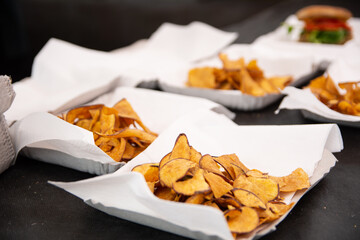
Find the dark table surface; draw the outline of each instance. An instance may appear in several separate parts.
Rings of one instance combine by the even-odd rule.
[[[66,192],[47,183],[48,180],[67,182],[90,178],[94,176],[89,174],[19,156],[15,165],[0,175],[0,239],[149,239],[186,239],[176,235],[144,226],[111,216],[86,205],[82,200]],[[340,127],[344,143],[344,151],[334,154],[338,160],[336,165],[324,179],[304,196],[282,223],[278,225],[277,230],[263,237],[263,239],[360,239],[360,179],[358,175],[360,171],[360,128]],[[280,3],[241,22],[223,29],[240,32],[239,42],[252,42],[255,38],[276,28],[288,15],[293,13],[299,8],[313,2],[292,0]],[[275,116],[274,112],[280,101],[262,110],[251,112],[235,111],[236,115],[235,122],[240,125],[273,125],[296,124],[312,124],[317,123],[306,119],[296,110],[290,111],[285,109]],[[359,1],[349,1],[340,4],[351,9],[356,17],[360,16]],[[323,0],[318,3],[328,3]]]

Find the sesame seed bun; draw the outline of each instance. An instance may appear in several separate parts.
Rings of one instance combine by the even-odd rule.
[[[352,13],[348,10],[344,8],[325,5],[313,5],[300,9],[296,14],[297,18],[300,20],[310,19],[323,18],[333,18],[345,21],[350,18],[352,17]]]

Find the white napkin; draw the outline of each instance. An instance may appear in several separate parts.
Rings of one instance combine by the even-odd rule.
[[[360,117],[358,116],[349,115],[340,113],[329,108],[320,101],[311,93],[310,89],[298,89],[291,87],[286,87],[283,92],[287,95],[282,101],[278,108],[277,112],[282,109],[301,109],[309,112],[302,112],[309,118],[318,121],[334,122],[336,123],[353,126],[360,126]],[[345,90],[338,88],[338,83],[345,82],[360,81],[360,60],[358,57],[360,53],[360,49],[353,52],[354,56],[350,58],[341,58],[334,61],[329,67],[326,73],[328,75],[332,78],[339,91],[342,92]]]
[[[210,207],[177,203],[158,199],[150,192],[142,176],[137,173],[130,173],[131,169],[138,164],[150,162],[157,162],[172,149],[175,140],[179,133],[186,133],[190,144],[203,154],[219,155],[221,154],[236,153],[244,164],[251,168],[255,168],[273,175],[286,175],[300,166],[311,176],[310,181],[313,186],[335,165],[336,159],[330,152],[340,151],[343,147],[341,135],[338,126],[329,124],[281,126],[236,126],[225,123],[214,125],[206,115],[202,118],[197,116],[196,121],[178,121],[169,128],[144,152],[115,173],[81,181],[68,183],[56,182],[51,183],[83,199],[87,204],[107,213],[122,218],[142,224],[195,239],[212,239],[216,237],[222,239],[233,239],[221,212]],[[286,216],[272,224],[268,225],[257,234],[262,235],[274,230],[276,225]],[[295,194],[291,201],[297,202],[304,193],[304,191]]]
[[[197,96],[206,98],[219,103],[230,108],[242,110],[254,110],[264,108],[282,97],[282,94],[271,94],[261,97],[256,97],[242,93],[238,90],[220,90],[195,88],[187,87],[186,84],[189,70],[196,67],[208,66],[221,68],[222,64],[217,55],[213,57],[196,63],[178,65],[163,72],[159,75],[159,86],[165,91],[192,96]],[[276,51],[266,47],[260,50],[249,44],[233,44],[221,51],[227,54],[230,59],[237,59],[243,56],[246,62],[256,59],[260,68],[263,70],[266,77],[291,75],[294,79],[293,85],[297,85],[302,84],[307,75],[311,74],[315,71],[314,60],[311,55],[298,53],[294,54]]]
[[[3,113],[8,110],[12,103],[15,96],[15,93],[11,85],[11,79],[7,76],[0,76],[0,173],[6,170],[13,162],[15,156],[15,152],[11,140],[8,127]]]
[[[236,39],[237,34],[224,32],[202,23],[195,22],[185,26],[181,26],[165,23],[145,42],[135,44],[127,48],[108,53],[84,48],[79,46],[56,39],[50,39],[34,60],[31,78],[14,84],[14,90],[18,94],[12,107],[6,114],[8,121],[17,120],[35,111],[53,111],[62,110],[88,101],[112,89],[116,86],[134,86],[143,81],[155,80],[158,73],[163,69],[177,64],[181,61],[194,61],[207,57],[223,48]]]
[[[26,147],[24,153],[31,158],[99,175],[115,171],[124,164],[120,163],[114,161],[94,144],[93,136],[91,132],[70,124],[49,113],[40,112],[31,114],[24,118],[14,123],[10,130],[12,140],[15,146],[16,153]],[[94,104],[101,103],[111,107],[123,98],[127,99],[147,127],[156,133],[160,134],[171,124],[183,116],[189,115],[193,112],[214,110],[222,115],[214,113],[210,116],[216,119],[217,115],[224,121],[228,121],[233,122],[228,118],[233,118],[235,115],[223,107],[217,104],[204,99],[174,95],[157,91],[142,89],[123,87],[119,87],[114,91],[99,98],[88,104]]]
[[[343,56],[343,52],[345,48],[354,49],[359,48],[360,44],[360,18],[352,18],[348,20],[348,23],[351,27],[353,31],[353,39],[347,42],[343,45],[325,44],[319,44],[299,42],[298,41],[302,28],[304,24],[300,21],[299,21],[295,15],[290,15],[284,22],[284,24],[273,31],[267,34],[261,36],[254,41],[254,45],[258,48],[261,49],[265,47],[275,49],[279,51],[291,53],[301,53],[312,54],[315,58],[315,62],[319,64],[323,61],[327,61],[330,62]],[[293,26],[292,32],[288,35],[288,26]],[[348,57],[352,55],[350,55],[343,57]]]

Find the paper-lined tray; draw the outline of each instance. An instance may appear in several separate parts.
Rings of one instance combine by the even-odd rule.
[[[278,111],[282,109],[300,109],[304,117],[320,122],[335,123],[348,126],[356,127],[360,127],[360,116],[349,115],[340,113],[331,109],[324,104],[313,95],[309,89],[298,89],[291,87],[286,87],[283,92],[288,95],[283,100],[279,106]],[[326,74],[330,76],[333,80],[340,93],[345,90],[339,88],[337,84],[343,82],[351,82],[360,80],[360,71],[358,67],[360,63],[360,59],[354,57],[349,59],[339,59],[333,62],[329,67]],[[353,52],[355,57],[360,55],[360,48],[359,50]]]
[[[56,182],[51,183],[77,196],[93,207],[112,215],[131,221],[195,239],[233,239],[222,213],[210,207],[166,201],[156,198],[149,190],[143,177],[139,174],[130,172],[133,167],[139,164],[151,162],[157,162],[172,149],[174,142],[179,133],[186,133],[190,144],[202,154],[219,155],[233,153],[237,154],[241,161],[251,169],[255,168],[276,176],[286,175],[296,168],[301,167],[309,174],[312,187],[327,174],[336,162],[336,158],[330,153],[340,151],[343,147],[342,139],[338,127],[332,124],[285,126],[240,126],[230,125],[224,122],[220,125],[215,125],[211,122],[207,122],[208,116],[196,117],[196,121],[178,121],[169,128],[143,153],[115,173],[81,181],[68,183]],[[264,226],[256,233],[246,237],[250,239],[262,236],[276,229],[276,225],[283,220],[286,216],[270,224]],[[301,191],[288,198],[288,202],[297,202],[307,192]]]
[[[257,97],[242,93],[238,90],[223,90],[187,87],[186,84],[189,70],[195,67],[201,67],[205,66],[214,67],[221,67],[221,62],[216,55],[212,58],[193,64],[185,64],[179,65],[175,68],[164,71],[160,74],[159,81],[160,88],[168,92],[192,96],[197,96],[209,99],[230,108],[241,110],[256,110],[261,109],[273,103],[281,98],[283,94],[269,94],[261,97]],[[227,54],[231,60],[243,57],[246,62],[256,59],[260,68],[263,69],[265,76],[270,77],[274,76],[289,75],[293,76],[294,80],[290,85],[298,86],[303,84],[310,79],[317,68],[314,63],[313,59],[310,55],[298,54],[290,54],[272,51],[271,48],[260,51],[250,45],[244,44],[234,44],[223,50],[222,52]]]
[[[176,65],[180,63],[196,61],[210,56],[234,41],[238,37],[236,33],[225,32],[201,22],[193,22],[184,26],[167,23],[162,24],[148,39],[137,42],[127,47],[111,52],[106,52],[89,49],[57,39],[50,39],[34,59],[31,78],[25,79],[14,84],[14,89],[17,94],[11,109],[6,113],[6,119],[10,122],[17,120],[35,111],[57,111],[85,103],[111,90],[117,86],[129,86],[133,87],[143,82],[156,81],[159,71]]]
[[[351,49],[358,48],[360,45],[360,18],[352,18],[348,20],[348,25],[352,28],[353,34],[353,39],[347,42],[343,45],[327,44],[320,44],[300,42],[298,40],[304,25],[302,21],[299,21],[295,15],[290,15],[284,22],[282,26],[267,34],[258,37],[254,42],[254,46],[260,49],[267,48],[271,48],[282,52],[311,54],[315,59],[316,64],[325,61],[330,62],[339,58],[340,57],[344,58],[351,57]],[[288,33],[288,26],[292,26],[292,32]],[[348,55],[343,53],[348,50]]]
[[[116,162],[96,146],[91,132],[68,123],[49,113],[40,112],[31,114],[13,124],[10,129],[10,134],[17,153],[23,149],[25,154],[31,158],[99,175],[113,172],[125,164]],[[151,130],[161,135],[162,132],[173,123],[186,116],[191,118],[193,112],[203,111],[208,112],[213,109],[211,117],[216,121],[219,118],[226,122],[234,123],[230,120],[234,117],[233,113],[221,106],[205,99],[182,96],[151,90],[121,87],[108,94],[102,96],[89,104],[96,104],[101,103],[110,107],[123,98],[128,100],[145,125]]]

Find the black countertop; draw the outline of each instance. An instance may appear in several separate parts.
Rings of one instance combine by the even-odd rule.
[[[144,226],[111,216],[86,205],[82,200],[66,192],[47,183],[48,180],[69,182],[94,177],[93,175],[19,156],[15,165],[0,175],[0,239],[186,239],[176,235]],[[340,127],[344,143],[344,151],[334,154],[338,160],[336,165],[324,179],[304,196],[282,223],[277,226],[277,230],[263,237],[263,239],[360,239],[360,176],[360,128]],[[289,0],[276,5],[249,18],[239,23],[228,26],[225,30],[237,31],[241,34],[237,42],[251,42],[258,36],[273,30],[290,14],[294,13],[299,8],[313,2]],[[305,119],[298,110],[282,110],[278,115],[273,114],[280,101],[264,109],[252,112],[238,111],[233,110],[236,114],[235,122],[240,125],[273,125],[296,124],[314,124],[318,123]],[[355,11],[354,15],[359,18],[360,12],[359,2],[343,2],[343,6]]]

